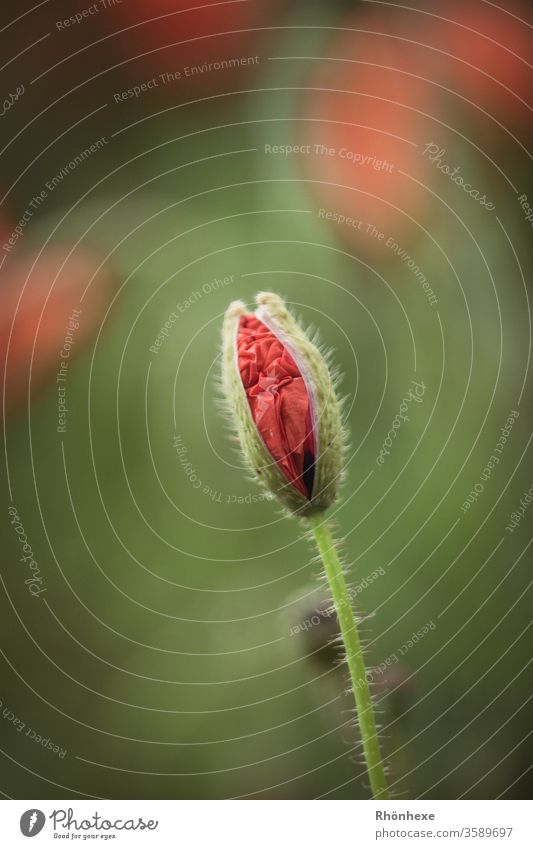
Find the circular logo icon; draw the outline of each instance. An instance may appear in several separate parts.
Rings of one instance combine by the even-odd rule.
[[[20,829],[23,835],[27,837],[32,837],[36,835],[41,831],[45,824],[46,819],[45,815],[41,810],[35,809],[30,809],[23,813],[20,819]]]

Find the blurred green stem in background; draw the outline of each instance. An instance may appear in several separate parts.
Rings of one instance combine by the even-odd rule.
[[[337,615],[341,636],[343,641],[355,700],[356,710],[366,764],[373,796],[376,799],[388,799],[389,795],[381,756],[373,707],[359,635],[341,563],[329,528],[322,515],[314,515],[308,520],[318,548],[328,581]]]

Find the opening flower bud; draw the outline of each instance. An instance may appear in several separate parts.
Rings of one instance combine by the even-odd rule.
[[[260,481],[293,513],[307,515],[325,510],[335,501],[341,473],[342,457],[342,430],[339,406],[330,374],[323,356],[302,330],[279,297],[272,293],[261,293],[256,296],[257,309],[251,313],[240,300],[230,305],[225,317],[223,337],[223,383],[226,397],[245,457]]]

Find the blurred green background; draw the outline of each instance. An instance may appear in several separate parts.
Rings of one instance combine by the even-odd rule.
[[[380,570],[355,596],[363,626],[393,790],[402,798],[525,797],[531,781],[531,515],[511,532],[505,528],[531,484],[530,352],[531,226],[517,197],[531,190],[528,107],[518,96],[527,71],[487,59],[469,28],[475,23],[486,48],[494,34],[514,53],[522,51],[522,31],[482,16],[482,3],[422,5],[417,13],[372,8],[366,3],[259,3],[175,17],[180,4],[124,2],[124,7],[100,11],[62,31],[55,21],[76,13],[69,3],[36,9],[1,32],[7,57],[50,34],[3,70],[3,91],[27,90],[5,114],[1,164],[5,243],[34,195],[77,154],[103,135],[107,141],[49,193],[0,267],[5,375],[20,390],[4,422],[1,631],[1,792],[12,798],[112,797],[117,798],[364,798],[368,793],[343,672],[327,645],[332,622],[291,630],[316,615],[321,581],[311,545],[247,476],[216,405],[221,318],[229,302],[271,288],[284,296],[304,323],[314,326],[340,366],[350,440],[342,499],[332,514],[354,585]],[[265,153],[265,145],[314,144],[321,120],[335,145],[336,121],[351,125],[351,149],[392,160],[406,175],[388,183],[378,171],[332,158],[340,170],[332,175],[319,156]],[[53,312],[35,328],[34,291],[39,315],[47,293],[38,271],[52,247],[89,255],[87,275],[69,291],[68,279]],[[171,69],[232,56],[260,56],[257,65],[164,86],[117,103],[113,95]],[[58,433],[57,374],[68,315],[81,303],[80,337],[68,365],[66,432]],[[457,28],[470,44],[471,62],[503,74],[484,91],[486,72],[472,82],[459,57],[440,68],[443,52],[461,55],[436,15],[458,20]],[[489,212],[421,154],[431,140],[497,208]],[[32,598],[8,508],[15,505],[47,591]],[[425,383],[424,401],[411,409],[382,467],[375,461],[413,379]],[[353,40],[352,90],[360,93],[361,110],[332,100],[347,81],[336,77],[345,29]],[[481,476],[512,410],[519,412],[498,463],[472,507],[460,509]],[[395,239],[426,277],[439,302],[431,305],[409,262],[365,232],[370,222]],[[85,312],[81,292],[101,261],[107,270],[101,301]],[[379,71],[356,61],[369,34],[380,32]],[[352,215],[364,223],[362,231],[321,218],[319,208]],[[411,104],[410,73],[425,78],[426,103]],[[174,310],[180,314],[155,354],[150,348]],[[66,752],[62,757],[30,738],[28,727]],[[389,110],[391,98],[405,104],[402,130]],[[6,353],[14,326],[24,343]],[[27,356],[35,343],[35,357],[29,393]],[[312,100],[321,85],[332,90],[329,101]],[[27,257],[36,264],[28,276],[19,271]],[[418,57],[410,41],[432,45]],[[126,30],[159,13],[168,18]],[[207,33],[240,30],[215,41]],[[190,46],[160,47],[194,37]]]

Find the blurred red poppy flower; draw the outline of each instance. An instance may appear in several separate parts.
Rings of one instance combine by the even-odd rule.
[[[303,377],[294,359],[278,337],[253,314],[242,315],[239,324],[237,338],[238,367],[254,422],[268,450],[286,477],[298,490],[301,494],[310,499],[312,494],[316,448],[312,420],[312,401]]]
[[[0,377],[6,412],[11,413],[21,408],[30,394],[48,385],[60,367],[66,338],[71,332],[73,341],[68,343],[68,358],[73,357],[95,333],[110,301],[113,288],[112,277],[107,267],[100,268],[101,258],[90,250],[68,246],[53,246],[38,257],[30,253],[20,258],[4,260],[4,269],[0,275]]]
[[[509,2],[500,8],[496,5],[476,0],[467,3],[457,0],[450,0],[442,4],[439,10],[438,30],[441,48],[446,54],[450,80],[455,90],[505,125],[531,125],[531,117],[533,73],[533,40],[531,36],[531,26],[533,19],[531,6],[521,2]],[[476,120],[480,116],[476,110]]]
[[[213,0],[128,0],[111,9],[122,31],[113,37],[113,46],[127,59],[135,57],[135,61],[128,62],[127,69],[138,82],[139,68],[144,69],[142,73],[155,76],[157,87],[156,94],[174,102],[182,95],[216,93],[241,76],[250,88],[250,77],[256,66],[254,54],[262,54],[264,38],[269,36],[268,27],[285,0]],[[165,73],[175,75],[175,82],[161,81]],[[257,65],[262,61],[259,55]]]
[[[435,137],[446,138],[441,120],[442,91],[437,85],[440,54],[434,50],[426,20],[419,14],[391,7],[385,12],[375,8],[362,9],[342,20],[343,30],[322,48],[322,59],[315,64],[308,79],[302,105],[301,141],[311,143],[310,155],[303,157],[302,163],[310,180],[309,186],[326,210],[355,220],[355,224],[339,226],[339,235],[363,253],[383,255],[383,238],[392,237],[404,246],[420,231],[418,225],[426,220],[432,194],[426,188],[435,178],[421,153],[421,147]]]

